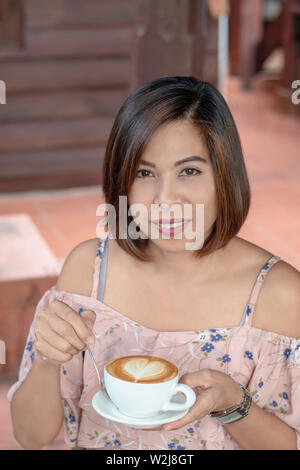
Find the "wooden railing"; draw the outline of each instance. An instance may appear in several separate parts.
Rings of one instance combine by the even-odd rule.
[[[251,86],[251,79],[262,67],[264,61],[276,47],[282,46],[284,54],[284,65],[281,78],[281,84],[283,87],[290,88],[293,81],[300,78],[299,73],[300,66],[299,62],[300,54],[300,0],[285,0],[282,5],[282,9],[278,17],[273,20],[264,22],[263,15],[263,0],[231,0],[230,25],[230,69],[232,74],[240,76],[242,81],[242,87],[248,90]]]

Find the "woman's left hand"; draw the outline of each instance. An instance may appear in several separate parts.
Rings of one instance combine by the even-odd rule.
[[[185,374],[180,378],[179,383],[183,383],[193,388],[197,396],[196,401],[183,418],[166,424],[162,426],[162,430],[176,429],[196,420],[201,419],[213,411],[220,411],[240,404],[243,398],[243,391],[237,382],[228,375],[228,374],[211,369],[204,369],[199,371]]]
[[[187,385],[194,389],[196,396],[196,401],[185,416],[178,420],[167,423],[157,428],[153,428],[150,430],[173,430],[188,424],[193,421],[201,419],[213,411],[220,411],[240,404],[243,398],[243,391],[237,382],[231,378],[228,374],[211,369],[204,369],[199,371],[185,374],[180,378],[179,382]]]

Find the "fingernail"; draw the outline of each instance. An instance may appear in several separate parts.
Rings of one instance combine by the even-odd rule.
[[[94,344],[94,338],[95,337],[91,336],[87,338],[86,342],[89,344]]]

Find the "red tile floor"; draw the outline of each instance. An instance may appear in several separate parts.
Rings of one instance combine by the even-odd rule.
[[[243,238],[269,250],[300,270],[300,243],[299,239],[300,227],[299,207],[300,197],[300,114],[290,107],[283,106],[276,80],[261,73],[253,81],[252,91],[241,91],[239,79],[229,77],[226,97],[239,131],[244,151],[244,156],[252,190],[252,203],[248,217],[239,234]],[[55,256],[62,262],[73,247],[82,241],[96,236],[95,227],[100,218],[96,216],[96,206],[103,201],[100,187],[76,188],[70,190],[35,192],[0,196],[0,214],[26,213],[30,215]],[[10,384],[0,382],[0,449],[20,449],[12,434],[9,405],[5,396]],[[46,449],[61,449],[65,448],[61,432],[54,442]]]

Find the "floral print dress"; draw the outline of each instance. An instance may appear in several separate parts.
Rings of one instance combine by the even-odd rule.
[[[199,330],[177,331],[158,331],[144,326],[130,319],[102,302],[104,288],[109,236],[104,239],[100,238],[95,258],[92,293],[90,297],[57,290],[55,285],[46,291],[38,303],[28,336],[20,366],[18,381],[9,388],[7,396],[10,403],[14,393],[26,378],[34,360],[36,339],[34,333],[36,315],[56,299],[64,302],[79,313],[84,309],[91,309],[97,314],[93,329],[96,340],[91,348],[102,377],[104,364],[119,356],[141,354],[159,356],[175,363],[179,370],[179,376],[205,368],[214,369],[228,374],[236,381],[243,385],[251,392],[254,402],[266,411],[272,413],[296,430],[298,450],[300,447],[300,338],[295,338],[256,328],[251,325],[256,301],[264,280],[272,266],[282,259],[277,256],[272,256],[259,272],[251,292],[239,326]],[[240,450],[239,446],[225,429],[216,419],[206,416],[175,430],[165,431],[151,431],[132,428],[126,425],[102,417],[92,408],[92,398],[99,389],[97,375],[89,355],[81,352],[61,366],[61,395],[64,412],[64,435],[67,445],[71,448],[97,449],[174,450],[186,449],[201,450]]]

